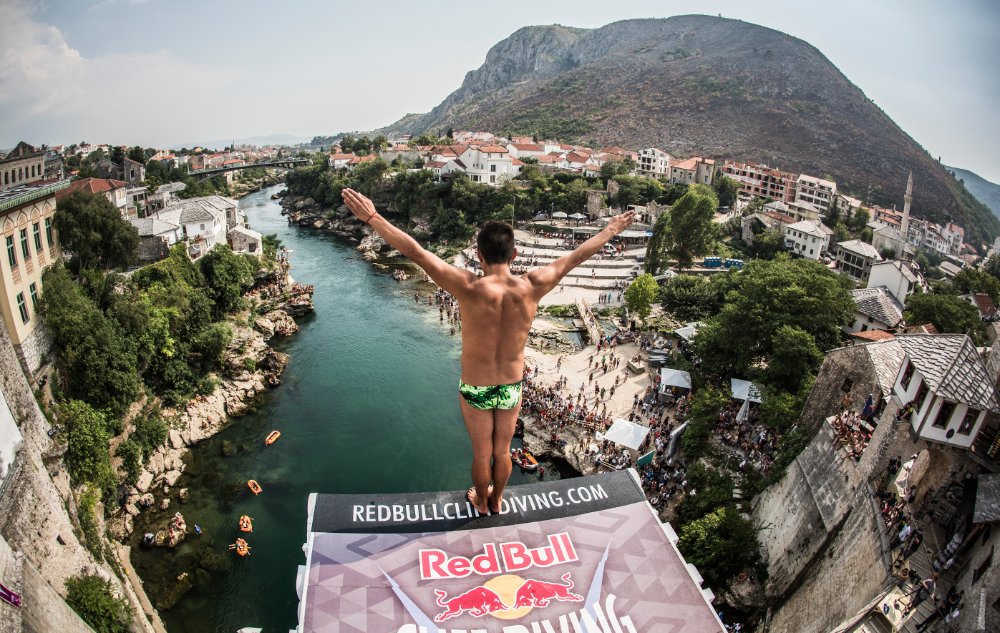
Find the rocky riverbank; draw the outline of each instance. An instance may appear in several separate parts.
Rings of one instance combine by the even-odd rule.
[[[291,315],[300,316],[312,311],[312,287],[292,282],[285,267],[280,273],[259,276],[257,285],[248,295],[250,309],[243,322],[230,321],[233,336],[224,354],[224,365],[215,388],[210,394],[197,396],[178,408],[162,408],[161,413],[171,426],[167,442],[155,451],[141,471],[136,484],[126,489],[121,510],[109,520],[109,530],[123,542],[133,533],[135,517],[145,509],[168,511],[176,504],[186,503],[188,495],[187,488],[174,489],[185,468],[184,457],[189,447],[218,433],[232,418],[244,414],[257,396],[268,389],[280,385],[280,376],[289,361],[288,356],[271,348],[267,342],[275,336],[291,336],[299,330]]]

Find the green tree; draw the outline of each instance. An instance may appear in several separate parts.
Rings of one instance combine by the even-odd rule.
[[[977,342],[981,342],[983,338],[983,326],[978,310],[968,302],[957,296],[948,294],[926,293],[908,297],[904,312],[904,319],[908,324],[917,325],[932,323],[940,333],[963,333],[970,334]]]
[[[95,304],[70,277],[65,267],[59,263],[46,268],[42,278],[45,291],[40,303],[40,311],[57,351],[57,365],[64,390],[70,397],[83,400],[98,409],[108,409],[114,414],[121,414],[139,395],[141,387],[136,364],[136,354],[133,342],[126,339],[120,325],[108,319]]]
[[[67,446],[65,461],[71,477],[75,483],[90,483],[102,489],[113,483],[114,479],[108,448],[109,435],[107,418],[85,402],[71,400],[60,407],[60,421],[65,425],[67,432]]]
[[[1000,255],[994,254],[987,258],[983,266],[984,270],[1000,280]]]
[[[255,268],[252,262],[246,257],[234,253],[227,245],[218,244],[200,260],[200,268],[205,279],[209,295],[213,301],[215,318],[220,319],[243,308],[245,304],[243,295],[253,284]]]
[[[817,369],[823,356],[812,335],[797,326],[786,324],[778,328],[774,335],[770,357],[767,368],[763,373],[766,382],[779,388],[796,393],[803,381]]]
[[[664,247],[665,242],[669,228],[670,217],[668,213],[661,213],[655,223],[652,231],[653,235],[648,241],[644,263],[645,272],[654,275],[658,275],[665,266]]]
[[[673,205],[687,192],[688,184],[684,183],[674,183],[669,186],[658,200],[658,202],[668,205]]]
[[[644,321],[648,318],[653,304],[656,300],[659,293],[659,287],[653,276],[648,273],[644,273],[633,280],[624,293],[625,302],[630,312],[637,315]]]
[[[442,204],[433,217],[431,224],[431,229],[439,238],[451,241],[461,241],[466,239],[472,235],[472,228],[467,224],[464,212],[458,209],[446,209]]]
[[[722,297],[717,286],[711,279],[692,275],[679,275],[666,281],[663,285],[661,291],[661,299],[664,309],[678,319],[685,322],[701,320],[718,312],[722,304]]]
[[[129,159],[140,163],[145,165],[146,159],[146,155],[144,149],[140,146],[134,146],[128,149],[128,157]]]
[[[855,233],[860,234],[865,229],[867,224],[870,220],[870,214],[868,210],[863,208],[858,208],[852,216],[848,227]]]
[[[684,433],[681,439],[681,445],[685,458],[690,461],[708,455],[711,449],[710,440],[711,434],[717,423],[720,411],[729,403],[730,398],[728,393],[715,386],[707,386],[695,392],[690,413]]]
[[[126,633],[130,631],[134,612],[126,599],[118,596],[111,582],[95,575],[82,575],[69,578],[65,583],[67,594],[66,603],[97,633]]]
[[[997,277],[984,270],[965,268],[955,276],[952,283],[959,292],[964,294],[969,293],[981,293],[989,295],[994,303],[1000,303],[1000,278]]]
[[[121,217],[120,213],[106,197],[77,190],[58,202],[54,223],[62,247],[73,256],[69,265],[76,271],[91,267],[97,267],[102,269],[123,268],[136,260],[138,245],[138,233],[135,227]]]
[[[713,188],[716,194],[718,200],[718,204],[723,207],[732,207],[736,200],[740,185],[737,181],[727,176],[720,171],[716,171],[713,177]]]
[[[708,584],[714,587],[723,587],[734,575],[760,564],[760,552],[754,529],[735,509],[724,507],[717,510],[685,525],[681,530],[678,548],[688,562],[696,566]]]
[[[681,526],[700,518],[714,510],[734,503],[733,497],[734,481],[725,471],[707,467],[699,460],[690,466],[687,472],[688,486],[697,493],[686,495],[678,508],[677,515]]]
[[[715,212],[718,207],[718,201],[713,190],[705,185],[696,184],[690,186],[687,191],[671,209],[669,223],[664,238],[664,250],[673,258],[677,260],[679,270],[690,266],[695,256],[706,254],[718,234],[713,222]]]
[[[779,231],[774,229],[767,229],[754,236],[753,242],[750,246],[750,253],[752,257],[759,259],[774,259],[778,253],[784,252],[785,250],[783,237]]]
[[[832,272],[820,263],[804,259],[791,259],[783,255],[772,261],[756,260],[748,263],[739,275],[727,275],[731,285],[719,314],[706,320],[693,344],[707,371],[721,378],[748,374],[768,365],[776,349],[780,347],[776,336],[783,326],[795,326],[810,335],[819,350],[831,349],[839,344],[843,336],[841,328],[853,313],[855,305],[849,294],[851,283],[847,277]]]

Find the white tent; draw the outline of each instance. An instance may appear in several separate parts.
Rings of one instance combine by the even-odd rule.
[[[603,436],[598,432],[597,439],[606,439],[637,451],[650,431],[649,427],[633,423],[623,419],[616,419],[612,426]]]
[[[686,341],[690,341],[704,323],[701,322],[689,322],[683,327],[676,329],[674,333],[681,337]]]
[[[583,214],[579,213],[574,213],[568,216],[568,217],[575,220],[582,220],[586,218],[587,217]]]
[[[689,372],[665,367],[660,369],[661,383],[661,391],[665,391],[667,387],[672,386],[682,387],[688,389],[692,388],[691,378]]]
[[[561,212],[556,212],[552,214],[552,217],[555,218],[561,219],[565,219],[568,217],[566,213],[559,211]]]
[[[747,400],[757,403],[762,403],[762,396],[758,387],[749,381],[733,378],[731,382],[732,398],[740,400]]]

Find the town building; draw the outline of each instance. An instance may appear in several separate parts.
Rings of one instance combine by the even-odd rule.
[[[914,291],[918,284],[918,277],[907,263],[897,259],[875,263],[871,266],[868,279],[868,288],[885,287],[899,303],[905,305],[907,299]]]
[[[784,233],[784,227],[796,222],[795,218],[785,214],[770,210],[751,214],[741,219],[741,239],[749,245],[753,244],[754,238],[763,232],[769,230],[777,231],[779,235],[783,237]]]
[[[903,321],[903,306],[887,288],[882,286],[850,290],[850,294],[856,305],[852,322],[841,329],[847,334],[872,330],[888,331],[897,328]]]
[[[960,255],[964,238],[964,229],[960,226],[953,223],[941,225],[922,219],[912,218],[909,223],[907,234],[908,242],[914,247],[944,255],[951,255],[956,256]]]
[[[524,143],[520,142],[512,142],[506,146],[510,155],[519,159],[530,158],[537,158],[545,154],[543,147],[533,142]]]
[[[805,202],[816,205],[824,210],[829,208],[837,191],[835,182],[804,174],[800,174],[796,181],[795,202]]]
[[[38,149],[22,141],[17,144],[14,149],[0,160],[0,191],[19,185],[37,182],[45,179],[45,157],[46,153],[44,149]]]
[[[925,440],[969,449],[972,445],[988,414],[1000,414],[1000,407],[994,383],[971,339],[966,334],[942,334],[937,336],[903,335],[895,337],[906,354],[894,385],[894,394],[903,405],[900,417],[909,421],[913,435]]]
[[[861,208],[862,204],[860,200],[843,194],[836,194],[834,197],[835,206],[842,216],[849,216]]]
[[[68,181],[44,182],[16,185],[0,191],[0,218],[6,250],[0,266],[0,310],[21,365],[27,375],[31,377],[41,365],[50,345],[38,314],[38,305],[42,292],[42,273],[46,267],[62,257],[53,219],[57,205],[56,194],[68,185]]]
[[[218,244],[227,244],[227,233],[236,227],[246,227],[246,219],[234,200],[216,195],[179,201],[146,218],[130,220],[140,233],[140,258],[144,261],[153,261],[171,245],[181,240],[188,240],[188,254],[194,259],[201,257]]]
[[[499,186],[504,182],[516,176],[519,171],[519,167],[515,167],[511,156],[505,147],[498,145],[484,145],[476,146],[470,145],[465,148],[454,162],[459,169],[465,172],[473,182],[479,182],[495,186]]]
[[[104,178],[91,178],[77,179],[59,193],[57,197],[60,201],[75,192],[81,191],[96,195],[103,195],[119,212],[124,220],[132,217],[136,217],[135,208],[130,202],[128,194],[128,183],[124,181]]]
[[[666,152],[657,148],[646,148],[638,152],[636,172],[638,175],[653,178],[664,178],[669,176],[672,157]]]
[[[137,186],[145,179],[145,168],[143,163],[125,157],[123,161],[123,180],[127,181],[130,185]]]
[[[882,260],[877,250],[870,244],[857,240],[849,240],[837,243],[834,253],[838,269],[860,282],[867,283],[871,268],[874,264]]]
[[[241,254],[248,254],[260,258],[263,256],[262,234],[243,226],[237,226],[230,229],[227,234],[227,242],[234,253]]]
[[[724,174],[740,183],[740,195],[746,199],[757,197],[786,202],[794,200],[797,175],[785,172],[760,164],[749,162],[739,162],[725,161],[721,167]]]
[[[672,184],[700,184],[711,185],[715,170],[715,161],[712,159],[706,159],[699,157],[695,157],[679,161],[671,161],[669,167],[669,182]]]
[[[795,254],[808,259],[819,260],[822,254],[828,250],[833,231],[820,222],[804,220],[784,226],[784,245]]]

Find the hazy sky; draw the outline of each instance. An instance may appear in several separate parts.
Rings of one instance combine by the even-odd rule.
[[[0,0],[0,147],[12,147],[19,139],[34,143],[107,142],[151,146],[282,133],[306,137],[383,126],[410,112],[426,112],[462,83],[465,73],[482,65],[488,48],[524,25],[555,23],[593,28],[621,19],[700,13],[738,18],[780,30],[812,43],[928,151],[946,163],[971,170],[1000,183],[1000,72],[1000,3],[993,0],[903,0],[777,1],[709,0],[665,2],[589,0],[486,3],[465,1],[213,0]]]

